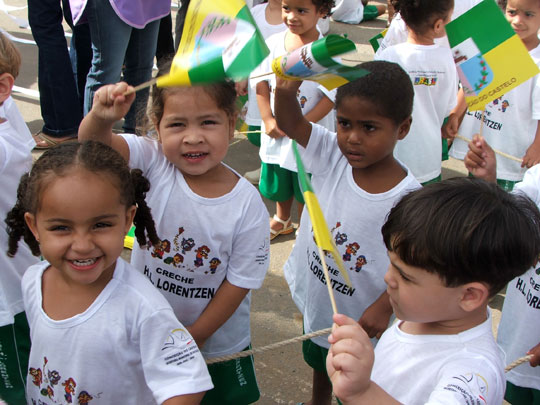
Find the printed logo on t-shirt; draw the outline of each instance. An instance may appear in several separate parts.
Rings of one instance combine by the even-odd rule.
[[[508,101],[509,100],[504,99],[503,101],[504,96],[504,95],[492,101],[492,105],[499,111],[505,113],[507,109],[510,105]]]
[[[521,293],[523,297],[526,301],[528,306],[535,309],[540,309],[540,284],[539,280],[532,277],[526,277],[526,275],[517,278],[513,287],[517,289]],[[538,276],[540,273],[540,268],[536,268],[535,272]]]
[[[212,257],[210,248],[206,244],[197,245],[194,239],[184,234],[184,227],[179,227],[178,232],[175,236],[172,243],[167,239],[160,240],[160,244],[152,245],[149,241],[146,248],[151,251],[151,257],[162,260],[164,263],[191,272],[202,270],[204,274],[215,274],[222,262],[218,257]]]
[[[420,76],[416,76],[414,79],[414,85],[418,85],[433,86],[437,84],[437,77]]]
[[[469,373],[453,377],[453,382],[446,385],[443,389],[449,391],[454,392],[456,396],[465,401],[464,402],[460,401],[459,403],[463,403],[468,405],[487,404],[488,384],[485,378],[479,374],[475,373]]]
[[[72,404],[76,398],[76,404],[87,404],[94,399],[94,396],[76,386],[78,385],[73,377],[63,378],[57,370],[51,370],[49,365],[47,357],[44,357],[44,362],[42,368],[29,367],[29,374],[33,384],[39,388],[39,392],[42,398],[37,399],[31,398],[33,405],[44,404],[48,404],[47,400],[51,401],[56,404]]]

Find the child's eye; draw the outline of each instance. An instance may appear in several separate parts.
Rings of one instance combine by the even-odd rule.
[[[217,123],[216,121],[212,120],[204,120],[202,123],[202,125],[216,125]]]
[[[347,120],[342,119],[338,119],[337,121],[338,125],[339,126],[343,128],[349,128],[350,126],[350,122]]]
[[[182,123],[180,122],[172,122],[166,127],[181,127],[186,126]]]
[[[400,271],[399,274],[403,281],[408,282],[412,281]]]
[[[534,17],[535,15],[535,14],[530,12],[526,12],[526,17]]]
[[[100,229],[103,228],[108,228],[112,226],[110,223],[100,222],[99,222],[94,225],[94,228]]]
[[[69,230],[68,229],[68,227],[64,225],[54,225],[56,226],[51,226],[49,229],[49,231],[57,232],[61,232]]]
[[[516,14],[516,11],[512,9],[507,9],[506,12],[507,14],[512,16]]]
[[[375,130],[376,128],[376,127],[370,124],[364,124],[363,127],[367,132],[371,132]]]

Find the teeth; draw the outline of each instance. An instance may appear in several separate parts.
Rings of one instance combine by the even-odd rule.
[[[184,155],[187,157],[190,158],[198,158],[204,155],[203,153],[189,153]]]
[[[71,261],[76,265],[81,266],[88,266],[93,264],[97,261],[96,260],[95,258],[91,259],[79,260],[75,260]]]

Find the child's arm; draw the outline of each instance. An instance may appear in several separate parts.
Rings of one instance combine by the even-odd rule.
[[[534,141],[529,147],[524,155],[521,167],[525,167],[530,168],[536,164],[540,163],[540,121],[537,121],[537,127]]]
[[[334,107],[334,103],[331,99],[324,95],[314,107],[308,112],[303,116],[309,121],[315,123],[319,121],[325,117]]]
[[[454,108],[450,113],[446,122],[441,129],[443,139],[444,138],[453,139],[458,134],[458,130],[460,125],[467,110],[467,106],[464,94],[462,89],[459,89],[457,96],[457,104]]]
[[[532,367],[536,367],[536,366],[540,365],[540,343],[539,343],[527,352],[527,354],[532,354],[533,356],[530,360],[529,362]]]
[[[391,315],[394,312],[390,303],[388,293],[385,291],[376,301],[365,310],[358,322],[366,332],[370,338],[377,337],[375,338],[380,338],[383,332],[387,329]]]
[[[469,150],[464,160],[467,170],[475,176],[491,182],[496,182],[496,161],[495,154],[484,138],[479,135],[474,135],[472,140],[469,144]]]
[[[205,393],[206,392],[200,392],[202,393],[189,394],[178,396],[177,396],[170,398],[163,402],[163,405],[198,405],[202,399]]]
[[[244,298],[250,290],[235,286],[225,279],[208,305],[196,321],[192,325],[187,328],[199,347],[202,348],[207,339],[229,319],[241,303]]]
[[[338,326],[327,339],[331,345],[326,362],[327,371],[332,383],[334,393],[344,405],[373,404],[400,404],[370,379],[374,361],[374,354],[373,347],[366,333],[355,320],[341,314],[334,314],[333,319]]]
[[[100,88],[95,94],[92,109],[83,119],[79,128],[78,135],[79,141],[92,140],[98,141],[107,144],[120,153],[126,161],[129,161],[129,147],[123,137],[113,134],[112,130],[114,123],[122,119],[129,110],[135,98],[135,93],[125,96],[123,95],[127,90],[133,88],[122,82],[114,85],[107,85]]]
[[[274,109],[277,122],[280,128],[292,139],[296,140],[301,146],[306,147],[308,143],[312,130],[310,120],[302,114],[296,95],[301,83],[300,81],[292,81],[276,78],[277,83],[276,87],[274,103]],[[317,114],[314,111],[313,115]],[[325,105],[323,104],[321,108]]]
[[[256,87],[257,103],[259,107],[260,114],[265,126],[265,130],[267,135],[273,138],[281,138],[286,136],[285,132],[280,129],[272,112],[270,101],[270,89],[267,81],[262,81],[257,83]]]

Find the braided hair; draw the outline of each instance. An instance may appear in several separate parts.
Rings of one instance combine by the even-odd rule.
[[[139,169],[130,170],[126,162],[120,154],[110,147],[102,143],[94,141],[88,141],[81,143],[65,143],[46,151],[34,164],[30,172],[22,176],[18,187],[16,204],[8,213],[5,220],[8,234],[8,255],[13,257],[17,251],[21,237],[36,256],[40,254],[39,244],[27,225],[24,216],[27,211],[35,215],[40,205],[42,191],[57,177],[67,176],[77,166],[92,172],[107,175],[119,191],[121,203],[128,207],[136,205],[137,209],[133,222],[136,227],[135,235],[140,246],[146,245],[147,239],[153,244],[159,243],[159,241],[149,207],[146,203],[145,197],[150,188],[150,184]]]

